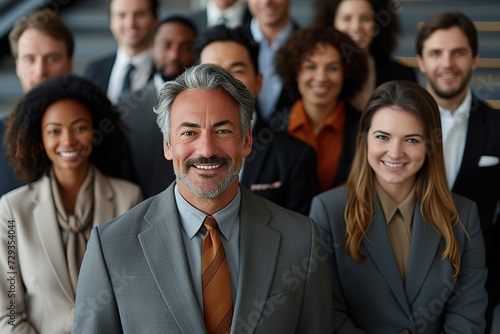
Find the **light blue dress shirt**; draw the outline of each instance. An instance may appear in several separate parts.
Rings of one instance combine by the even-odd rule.
[[[176,184],[174,193],[177,206],[183,231],[182,235],[188,261],[193,284],[201,310],[203,310],[202,278],[201,269],[201,261],[202,245],[206,230],[203,224],[206,214],[194,207],[183,198]],[[235,304],[238,281],[239,265],[239,253],[240,217],[241,192],[239,188],[235,197],[226,207],[212,215],[218,223],[221,240],[225,250],[230,274],[231,288],[233,304]]]

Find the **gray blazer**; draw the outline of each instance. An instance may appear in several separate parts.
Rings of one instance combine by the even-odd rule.
[[[75,300],[75,294],[71,285],[61,233],[56,217],[55,205],[52,198],[49,178],[45,176],[37,181],[8,193],[0,198],[0,267],[5,279],[0,280],[0,303],[2,307],[0,313],[0,333],[71,333]],[[142,199],[139,187],[126,181],[107,177],[95,169],[94,186],[94,204],[93,225],[97,226],[127,211]],[[6,307],[15,300],[14,315],[16,328],[9,324],[11,312]],[[7,277],[14,276],[15,290],[7,280]],[[15,236],[15,243],[10,237]],[[14,219],[15,223],[8,223]],[[11,275],[7,272],[16,273]]]
[[[93,230],[79,277],[73,333],[206,333],[203,315],[195,294],[181,233],[183,233],[174,197],[174,182],[163,192],[146,200],[123,216]],[[269,202],[240,187],[242,194],[240,214],[240,253],[239,276],[231,333],[331,333],[331,279],[316,227],[310,219]]]
[[[318,225],[322,238],[331,245],[334,252],[330,259],[331,267],[335,274],[332,283],[334,297],[334,331],[341,333],[473,333],[484,333],[484,314],[487,302],[487,297],[484,285],[486,280],[485,253],[476,204],[458,195],[453,196],[467,234],[459,223],[454,229],[461,257],[460,272],[456,278],[452,277],[453,269],[449,261],[441,259],[443,239],[423,218],[420,213],[420,206],[417,201],[413,217],[411,250],[406,276],[406,282],[402,281],[392,248],[383,211],[377,206],[372,224],[361,244],[361,251],[365,257],[360,263],[355,262],[345,249],[345,222],[343,216],[348,192],[346,187],[341,187],[326,192],[313,199],[310,216]]]

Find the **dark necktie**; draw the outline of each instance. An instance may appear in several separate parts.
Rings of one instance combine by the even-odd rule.
[[[129,63],[126,68],[126,71],[122,87],[122,93],[126,92],[126,91],[130,90],[131,86],[131,77],[132,73],[135,69],[135,67],[133,64]]]
[[[204,225],[207,231],[203,241],[202,250],[202,283],[204,314],[206,327],[208,334],[217,333],[229,333],[231,326],[233,312],[229,271],[225,251],[217,230],[218,226],[216,220],[211,216],[207,216],[204,221]]]

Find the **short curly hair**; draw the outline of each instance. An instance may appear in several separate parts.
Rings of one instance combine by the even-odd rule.
[[[296,83],[297,76],[302,64],[308,56],[312,55],[320,45],[331,46],[341,54],[342,68],[344,79],[343,86],[338,98],[341,99],[352,97],[356,92],[360,90],[367,77],[368,68],[367,59],[362,51],[349,36],[331,27],[313,27],[297,29],[294,33],[277,52],[275,60],[276,64],[276,72],[282,77],[284,82],[287,87],[293,87]]]
[[[106,175],[123,178],[127,178],[130,166],[124,166],[124,157],[128,156],[128,149],[123,129],[123,124],[118,114],[104,93],[92,83],[80,77],[73,75],[68,75],[47,80],[33,89],[22,98],[17,104],[6,122],[7,127],[3,143],[7,146],[7,158],[14,169],[18,178],[26,183],[34,182],[48,172],[52,164],[43,147],[42,142],[41,122],[46,109],[55,102],[67,99],[75,100],[86,106],[92,116],[94,141],[92,152],[89,159],[98,169]]]

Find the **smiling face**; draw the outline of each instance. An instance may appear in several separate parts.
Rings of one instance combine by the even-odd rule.
[[[93,128],[93,124],[90,112],[84,105],[77,101],[68,99],[55,102],[47,108],[42,118],[41,128],[42,134],[42,140],[45,151],[52,164],[55,173],[59,180],[66,172],[76,173],[86,173],[89,162],[89,157],[92,151]]]
[[[433,33],[423,42],[422,55],[416,57],[420,71],[425,74],[427,82],[426,88],[436,99],[441,106],[446,100],[457,105],[461,103],[466,96],[472,72],[477,66],[478,55],[474,56],[466,36],[458,26],[447,29],[441,29],[437,30]]]
[[[421,168],[425,162],[427,150],[423,122],[414,115],[395,107],[386,107],[377,111],[372,118],[372,122],[367,134],[367,149],[368,161],[375,174],[375,177],[378,183],[391,198],[398,202],[409,194],[415,182],[417,173]]]
[[[252,138],[250,130],[246,135],[242,136],[237,104],[227,93],[221,90],[213,90],[209,91],[194,89],[184,91],[178,95],[172,106],[170,126],[171,133],[170,144],[164,143],[164,149],[165,157],[169,160],[173,160],[174,169],[178,182],[178,188],[183,197],[190,203],[196,202],[200,199],[219,199],[223,201],[234,198],[238,188],[238,175],[242,165],[242,159],[250,154]]]
[[[173,79],[183,72],[185,68],[192,66],[194,61],[193,50],[193,43],[195,38],[195,34],[193,30],[184,24],[177,22],[164,23],[159,27],[154,39],[152,50],[152,56],[156,67],[161,73],[165,81]]]
[[[119,46],[125,49],[129,56],[133,56],[147,49],[151,43],[154,29],[157,24],[157,19],[151,9],[148,0],[113,0],[110,5],[110,28],[113,35]]]
[[[335,14],[334,21],[334,25],[336,29],[349,35],[354,42],[363,50],[368,51],[375,34],[375,23],[373,9],[370,3],[365,0],[342,0],[340,3]]]
[[[289,19],[289,0],[248,0],[249,9],[253,17],[257,19],[261,28],[266,27],[274,29],[278,29],[284,27],[287,23]]]
[[[254,67],[248,50],[242,45],[233,41],[221,41],[219,42],[213,42],[204,47],[200,55],[200,63],[216,64],[224,68],[236,78],[242,82],[253,95],[257,95],[261,89],[262,81],[262,75],[256,72]]]
[[[56,39],[36,29],[29,28],[20,36],[18,44],[18,56],[16,60],[16,73],[21,83],[24,92],[30,91],[33,87],[50,78],[61,76],[71,73],[73,63],[68,54],[67,47],[63,40]]]
[[[318,45],[312,54],[308,56],[302,63],[297,75],[297,80],[299,91],[301,95],[305,110],[313,110],[318,107],[333,109],[336,104],[342,88],[343,78],[342,63],[341,56],[338,50],[329,45]]]

